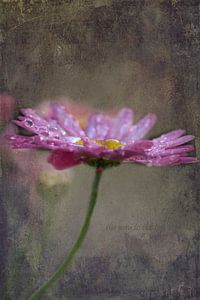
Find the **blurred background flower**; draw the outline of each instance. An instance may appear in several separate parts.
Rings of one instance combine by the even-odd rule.
[[[4,124],[13,118],[13,116],[15,105],[15,100],[12,96],[5,92],[1,94],[0,95],[0,122]]]
[[[20,293],[20,285],[27,280],[26,273],[31,274],[33,279],[36,275],[41,279],[48,270],[44,253],[52,250],[52,245],[57,248],[57,236],[58,232],[65,231],[65,223],[67,222],[64,211],[66,211],[68,204],[67,195],[69,191],[69,186],[73,179],[74,170],[72,169],[61,172],[54,169],[47,161],[48,152],[42,151],[15,150],[11,149],[5,143],[1,143],[0,149],[1,159],[1,170],[4,175],[5,185],[12,186],[12,189],[4,197],[5,204],[4,211],[7,215],[7,232],[15,232],[13,240],[8,243],[5,239],[5,247],[9,252],[9,256],[7,268],[8,273],[7,282],[7,290],[3,296],[13,297],[14,294]],[[11,123],[15,113],[17,100],[5,93],[0,96],[1,104],[2,136],[15,132],[15,125]],[[84,122],[84,115],[80,113],[84,111],[87,116],[91,110],[88,106],[74,104],[66,98],[62,98],[61,103],[69,110],[73,110],[77,116],[81,116]],[[39,112],[47,116],[51,115],[49,101],[46,101],[34,108]],[[5,267],[1,269],[5,273]],[[53,255],[50,260],[54,261]],[[5,178],[5,174],[10,175]],[[23,268],[19,267],[22,263]],[[43,271],[40,273],[41,267]]]

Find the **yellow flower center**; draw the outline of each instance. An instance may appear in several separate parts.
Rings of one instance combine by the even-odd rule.
[[[96,144],[103,146],[108,149],[113,150],[117,149],[122,146],[124,146],[124,144],[119,141],[115,139],[108,139],[106,140],[93,140],[97,143]],[[83,143],[82,139],[79,139],[79,140],[75,142],[75,143],[79,145],[83,145]]]
[[[107,148],[107,149],[114,150],[122,146],[124,146],[124,144],[117,140],[113,139],[108,139],[106,140],[95,140],[95,142],[99,145],[101,145]]]
[[[83,145],[83,142],[81,138],[74,143],[78,145]]]

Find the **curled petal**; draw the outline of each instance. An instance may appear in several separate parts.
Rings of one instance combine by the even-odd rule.
[[[64,151],[60,150],[56,150],[51,153],[51,154],[48,158],[48,162],[54,166],[57,170],[62,170],[76,165],[81,163],[82,162],[80,158],[81,157],[77,157],[74,152]]]

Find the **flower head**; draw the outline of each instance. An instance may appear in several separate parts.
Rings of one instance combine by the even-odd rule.
[[[197,162],[197,157],[188,156],[188,152],[194,150],[193,145],[184,145],[195,138],[191,135],[185,135],[185,130],[179,129],[160,136],[160,137],[149,140],[144,138],[156,122],[156,116],[150,113],[133,125],[133,111],[128,108],[123,108],[117,113],[115,117],[106,115],[101,113],[93,113],[88,119],[87,124],[82,127],[72,114],[68,112],[64,106],[59,104],[51,104],[50,109],[51,113],[46,116],[40,116],[31,109],[21,109],[23,116],[19,116],[18,120],[14,121],[17,125],[27,130],[33,134],[32,136],[13,135],[9,137],[11,145],[15,148],[38,148],[51,150],[51,154],[47,161],[57,169],[64,169],[82,163],[86,163],[93,166],[103,168],[119,164],[124,162],[144,164],[150,166],[164,166],[193,163]]]

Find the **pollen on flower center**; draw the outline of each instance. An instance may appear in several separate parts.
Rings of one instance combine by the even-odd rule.
[[[83,140],[81,138],[74,143],[78,145],[83,145]]]
[[[115,139],[109,139],[105,140],[95,140],[96,143],[103,146],[107,148],[107,149],[114,150],[122,146],[124,146],[124,144],[119,141]]]
[[[99,140],[94,139],[95,143],[99,145],[103,146],[108,149],[113,150],[117,149],[122,146],[124,146],[124,144],[119,141],[115,139]],[[77,140],[76,139],[75,144],[79,145],[83,145],[83,141],[81,138]]]

